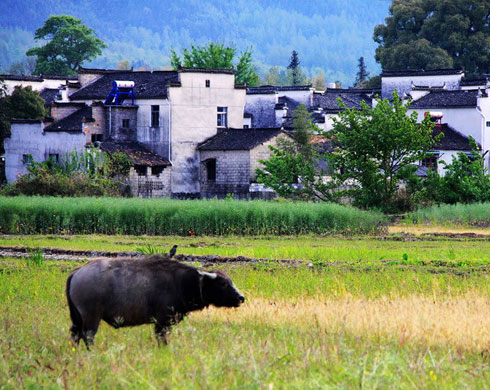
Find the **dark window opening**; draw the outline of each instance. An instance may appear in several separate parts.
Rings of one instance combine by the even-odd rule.
[[[227,127],[227,107],[218,107],[217,112],[217,126],[220,127]]]
[[[103,140],[103,134],[92,134],[91,137],[91,142],[93,143],[98,142],[102,142]]]
[[[151,127],[159,127],[159,108],[161,108],[157,105],[152,105],[151,108]]]
[[[215,181],[216,179],[216,159],[211,159],[206,162],[207,173],[207,180],[210,181]]]
[[[157,176],[161,174],[163,172],[164,168],[163,166],[153,166],[152,168],[151,166],[151,171],[152,175]]]
[[[248,129],[249,127],[249,125],[244,125],[243,127],[244,129]]]
[[[135,165],[134,168],[138,175],[139,176],[146,176],[147,168],[146,166],[142,165]]]
[[[487,121],[486,123],[486,127],[490,127],[490,121]]]
[[[59,154],[49,154],[49,160],[53,160],[51,161],[58,163],[59,161]]]
[[[22,157],[22,162],[25,164],[30,163],[32,160],[32,156],[29,154],[23,154]]]
[[[437,170],[438,162],[438,154],[429,154],[428,156],[421,161],[421,166],[425,167],[428,169],[435,171]]]
[[[124,128],[128,128],[130,127],[130,123],[129,119],[122,119],[122,127]]]
[[[206,80],[205,83],[205,85],[208,89],[210,86],[210,80]]]

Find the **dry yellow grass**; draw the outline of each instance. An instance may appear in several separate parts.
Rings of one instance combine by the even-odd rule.
[[[337,299],[315,298],[294,302],[283,300],[268,300],[260,298],[253,299],[239,309],[232,312],[211,308],[203,312],[194,314],[195,318],[216,319],[238,323],[252,322],[258,324],[280,327],[286,324],[302,328],[315,327],[328,332],[340,331],[364,338],[394,338],[400,345],[416,343],[431,346],[452,346],[458,350],[477,352],[490,351],[490,299],[469,291],[463,296],[445,298],[441,297],[413,296],[392,298],[370,299],[345,296]]]
[[[490,236],[490,228],[469,227],[465,226],[453,226],[431,225],[408,225],[401,224],[397,225],[393,225],[388,227],[388,234],[407,233],[416,235],[429,234],[439,233],[450,234],[465,234],[472,233],[484,236]]]

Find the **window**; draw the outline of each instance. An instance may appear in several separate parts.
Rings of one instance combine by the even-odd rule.
[[[217,126],[220,127],[227,127],[227,107],[218,107],[217,114]]]
[[[103,134],[92,134],[91,137],[91,142],[93,143],[98,142],[102,142],[103,140]]]
[[[151,127],[159,127],[159,106],[157,105],[152,105],[151,108]]]
[[[439,155],[436,153],[429,153],[421,162],[421,166],[425,167],[428,169],[435,171],[437,170],[438,163],[438,159]]]
[[[207,180],[210,181],[215,181],[216,179],[216,159],[211,159],[206,162],[207,174]]]
[[[134,168],[138,176],[146,176],[147,168],[146,166],[142,165],[135,165]]]
[[[22,157],[22,161],[25,165],[26,164],[32,161],[32,156],[29,154],[23,154]]]
[[[53,160],[51,161],[58,163],[59,161],[59,154],[49,154],[49,160]]]
[[[486,123],[486,127],[490,127],[490,121],[487,121]]]
[[[122,127],[124,128],[128,128],[130,127],[130,123],[129,119],[122,119]]]
[[[205,84],[206,88],[209,88],[210,86],[210,80],[205,80]]]
[[[152,175],[156,176],[160,175],[163,171],[164,167],[162,166],[153,166],[152,165],[151,170]]]
[[[248,129],[249,127],[248,123],[247,125],[243,125],[244,130],[245,129]]]

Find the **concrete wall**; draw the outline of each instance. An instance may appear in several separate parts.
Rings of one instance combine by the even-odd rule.
[[[410,93],[412,82],[417,86],[432,86],[432,87],[445,85],[448,90],[455,90],[460,89],[460,83],[463,76],[461,73],[457,75],[443,75],[427,76],[423,75],[392,77],[382,77],[382,93],[381,91],[382,98],[387,98],[391,97],[393,91],[396,89],[399,96],[403,96],[403,93]]]
[[[84,149],[86,138],[84,132],[43,132],[44,125],[41,121],[33,123],[13,123],[11,127],[11,137],[5,139],[4,143],[5,149],[5,163],[6,177],[8,182],[15,181],[19,175],[28,173],[26,167],[23,161],[23,154],[31,154],[34,160],[38,162],[44,161],[48,159],[50,154],[58,154],[61,161],[66,157],[67,153],[74,151],[80,152]]]
[[[272,128],[277,127],[277,123],[282,122],[282,118],[276,120],[275,106],[278,101],[278,94],[248,94],[246,97],[245,112],[250,113],[253,115],[251,128]]]
[[[248,192],[248,188],[250,183],[250,154],[248,150],[235,150],[231,151],[200,151],[200,157],[201,161],[200,168],[201,197],[208,198],[216,196],[223,197],[228,193],[245,196]],[[204,161],[210,159],[216,159],[216,181],[207,181],[207,168]]]
[[[94,122],[87,122],[83,123],[83,131],[86,135],[86,143],[88,144],[92,142],[92,134],[97,134],[106,135],[106,111],[105,113],[106,108],[101,104],[93,104],[92,107],[92,117],[94,120]]]
[[[169,103],[168,99],[140,99],[135,101],[135,105],[139,106],[137,118],[137,140],[155,153],[164,157],[170,160],[169,151],[169,117],[170,119]],[[158,127],[151,127],[151,105],[158,105],[160,111]]]
[[[106,121],[105,125],[107,130],[106,135],[111,139],[117,141],[137,141],[137,114],[139,107],[136,105],[114,105],[105,107],[106,113]],[[125,119],[129,120],[129,127],[125,128],[121,125]]]
[[[166,167],[160,174],[156,175],[152,174],[152,168],[147,166],[147,171],[145,176],[141,176],[132,168],[130,169],[129,182],[132,196],[135,197],[147,198],[152,197],[170,197],[171,193],[171,167]]]
[[[242,127],[245,102],[245,89],[234,89],[234,75],[230,74],[190,72],[182,72],[180,75],[181,87],[169,87],[169,100],[171,104],[171,152],[170,159],[173,163],[172,176],[172,193],[200,193],[200,183],[199,178],[200,160],[197,148],[199,143],[217,134],[217,107],[228,107],[228,127],[237,128]],[[205,87],[206,80],[210,80],[210,88]]]

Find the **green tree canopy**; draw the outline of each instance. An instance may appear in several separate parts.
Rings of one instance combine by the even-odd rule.
[[[252,63],[252,50],[248,49],[241,53],[237,61],[235,61],[236,50],[234,47],[226,46],[221,43],[215,43],[211,42],[203,46],[197,46],[191,45],[190,49],[184,48],[181,58],[172,48],[170,61],[172,66],[176,69],[180,67],[197,68],[226,69],[235,69],[235,79],[237,83],[245,83],[248,85],[257,85],[259,81],[259,77],[256,71],[255,67]]]
[[[374,40],[380,45],[376,50],[376,60],[381,63],[383,69],[430,69],[439,68],[462,67],[470,73],[490,73],[490,0],[396,0],[390,8],[390,15],[384,24],[376,26],[374,33]]]
[[[345,109],[339,113],[339,117],[334,119],[334,126],[332,130],[323,134],[331,140],[334,152],[327,156],[332,167],[337,188],[347,185],[349,189],[344,192],[348,197],[352,197],[358,206],[369,208],[373,207],[390,211],[396,208],[398,186],[401,181],[407,181],[407,174],[413,174],[414,164],[423,159],[427,153],[436,141],[432,135],[433,124],[427,116],[421,123],[417,123],[417,113],[406,115],[410,105],[405,105],[395,92],[392,97],[392,101],[378,99],[374,109],[362,101],[362,110]],[[339,99],[339,104],[343,104]]]
[[[30,86],[25,87],[16,86],[12,94],[8,96],[0,85],[0,153],[4,153],[3,143],[4,139],[10,135],[10,122],[12,118],[25,119],[40,119],[46,115],[46,111],[44,105],[44,101],[40,96],[38,92],[33,90]]]
[[[38,56],[34,73],[37,74],[55,74],[59,75],[70,74],[74,74],[85,61],[89,61],[102,53],[101,49],[107,47],[104,42],[95,36],[94,30],[81,23],[81,20],[67,15],[59,15],[48,18],[42,27],[36,30],[35,35],[35,40],[47,40],[48,42],[43,46],[29,49],[26,54],[29,56]]]
[[[307,78],[302,69],[300,63],[298,52],[295,50],[293,50],[291,55],[290,62],[287,68],[288,70],[287,75],[288,73],[288,80],[290,84],[294,86],[299,85],[303,85],[307,83]]]
[[[360,87],[362,86],[364,82],[366,82],[369,76],[369,72],[367,72],[366,66],[365,64],[364,57],[361,56],[359,59],[358,66],[358,71],[356,75],[355,86],[356,87]]]

